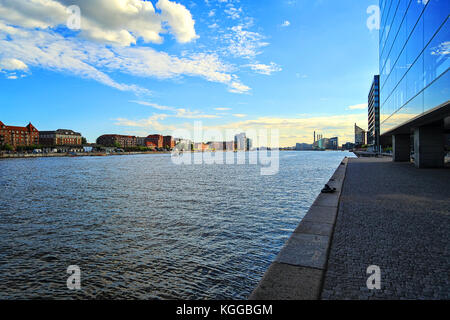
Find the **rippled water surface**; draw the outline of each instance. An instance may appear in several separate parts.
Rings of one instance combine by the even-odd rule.
[[[148,155],[97,157],[22,159],[0,160],[0,298],[66,298],[175,299],[245,299],[251,292],[286,240],[298,224],[321,189],[348,152],[280,152],[280,172],[273,176],[260,176],[260,167],[253,165],[176,165],[171,162],[170,155]],[[69,291],[66,286],[68,265],[78,265],[81,269],[81,291]]]

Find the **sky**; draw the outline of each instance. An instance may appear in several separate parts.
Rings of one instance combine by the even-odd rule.
[[[326,137],[338,136],[340,144],[354,141],[354,123],[367,129],[367,97],[373,77],[378,71],[378,31],[367,27],[368,7],[379,4],[377,0],[258,0],[151,0],[0,0],[0,120],[7,125],[26,126],[30,121],[39,130],[71,129],[80,132],[92,143],[99,135],[112,133],[145,136],[156,133],[169,134],[180,128],[192,129],[194,122],[201,121],[203,128],[246,130],[258,129],[279,130],[281,146],[292,146],[296,143],[312,143],[314,130]]]

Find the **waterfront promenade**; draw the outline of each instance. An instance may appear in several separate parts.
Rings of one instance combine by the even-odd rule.
[[[394,163],[388,158],[359,158],[349,159],[328,260],[321,297],[323,299],[450,299],[450,169],[416,169],[412,163]],[[368,290],[366,284],[368,276],[365,271],[369,265],[378,265],[381,270],[381,290]]]
[[[320,194],[307,214],[265,274],[250,298],[267,300],[328,299],[450,299],[450,169],[416,169],[412,163],[392,162],[391,158],[348,158],[337,170],[329,182],[330,186],[337,188],[336,194]],[[367,285],[367,267],[377,265],[381,272],[381,289],[368,290]]]

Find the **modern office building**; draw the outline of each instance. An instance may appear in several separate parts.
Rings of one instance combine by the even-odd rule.
[[[326,138],[321,138],[318,140],[316,140],[313,145],[313,148],[316,149],[320,149],[322,150],[329,149],[330,143],[330,139]],[[322,135],[319,135],[320,138]]]
[[[380,7],[381,11],[380,38],[380,108],[381,144],[387,144],[392,141],[394,161],[410,161],[410,156],[413,151],[415,166],[420,167],[440,167],[444,166],[445,146],[445,135],[450,129],[450,75],[448,71],[450,64],[450,22],[448,18],[450,11],[450,0],[429,0],[425,1],[409,0],[380,0]]]
[[[252,139],[248,138],[246,140],[246,150],[249,151],[251,150],[253,146]]]
[[[26,127],[10,126],[6,125],[0,121],[0,145],[9,145],[14,148],[21,146],[30,146],[39,144],[39,132],[30,122]]]
[[[339,145],[338,142],[338,137],[332,137],[334,138],[330,138],[328,142],[328,146],[327,149],[336,150],[337,150]]]
[[[379,150],[380,128],[380,119],[379,96],[379,75],[375,75],[372,83],[370,91],[368,97],[368,123],[367,140],[367,144],[371,146],[376,150]]]
[[[343,143],[342,148],[344,150],[352,150],[354,147],[354,143],[348,142],[344,144]]]
[[[82,146],[82,135],[79,133],[72,130],[66,129],[59,129],[55,131],[39,131],[39,140],[41,145],[48,146]]]
[[[365,144],[366,144],[366,131],[355,124],[355,129],[354,127],[355,135],[355,146],[361,146]]]

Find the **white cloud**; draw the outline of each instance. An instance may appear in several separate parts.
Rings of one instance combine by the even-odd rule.
[[[177,129],[174,126],[162,124],[159,120],[163,120],[168,116],[164,114],[156,114],[144,119],[135,120],[131,120],[124,118],[119,118],[115,119],[115,125],[119,126],[139,128],[143,128],[152,129],[156,131],[161,132],[167,130],[173,130]],[[140,135],[145,135],[149,133],[144,133]]]
[[[250,89],[246,86],[236,87],[237,77],[228,73],[231,68],[220,61],[216,54],[194,54],[189,57],[180,58],[163,52],[159,52],[147,47],[122,47],[106,46],[101,44],[89,42],[78,38],[66,38],[50,30],[34,30],[17,28],[0,23],[0,59],[17,59],[29,66],[36,66],[55,71],[64,72],[85,78],[92,79],[120,90],[133,91],[137,93],[149,93],[149,90],[133,85],[119,83],[113,80],[106,72],[119,72],[141,77],[154,77],[164,79],[175,78],[184,75],[197,76],[213,82],[222,83],[228,86],[230,92],[243,93]]]
[[[231,33],[224,36],[225,40],[228,44],[227,51],[231,54],[236,57],[252,58],[261,53],[260,48],[267,46],[269,43],[263,41],[265,37],[260,34],[256,32],[245,30],[247,26],[242,24],[231,27]]]
[[[363,110],[368,108],[367,103],[361,103],[363,104],[353,105],[348,107],[347,110]]]
[[[285,20],[281,25],[282,27],[286,27],[290,26],[291,23],[287,20]]]
[[[247,115],[245,114],[233,114],[234,117],[241,118],[247,117]]]
[[[39,28],[44,29],[66,24],[69,16],[65,9],[69,6],[76,4],[81,8],[81,31],[80,35],[92,40],[124,46],[135,44],[138,38],[142,38],[145,42],[161,43],[163,40],[160,34],[170,31],[180,43],[189,42],[197,38],[194,26],[195,23],[190,12],[183,5],[167,0],[159,0],[155,6],[162,11],[156,14],[155,9],[150,1],[132,0],[77,0],[30,0],[26,1],[8,0],[2,0],[0,8],[0,18],[9,24],[29,28]]]
[[[172,31],[175,35],[178,41],[182,43],[186,43],[198,38],[195,31],[194,25],[195,23],[190,12],[183,5],[167,0],[159,0],[156,7],[162,11],[161,16],[164,21],[167,21]]]
[[[228,111],[232,109],[230,108],[214,108],[214,110],[221,111]]]
[[[14,58],[10,58],[8,59],[4,59],[0,60],[0,70],[10,70],[8,71],[17,70],[27,70],[28,68],[26,64],[22,61]]]
[[[142,105],[149,106],[156,109],[161,110],[170,111],[174,113],[175,114],[169,115],[165,114],[164,116],[166,117],[170,117],[190,119],[206,119],[217,118],[220,116],[216,115],[205,114],[199,111],[193,111],[183,108],[178,108],[167,106],[158,105],[158,104],[150,102],[144,101],[140,101],[132,100],[134,101],[129,101],[135,103]]]
[[[230,6],[230,7],[224,10],[224,11],[228,16],[230,18],[233,20],[239,19],[241,16],[242,12],[242,8],[235,8],[234,6]]]
[[[245,93],[251,90],[250,89],[248,86],[241,84],[243,83],[238,82],[234,81],[236,82],[232,82],[230,85],[229,91],[231,92],[238,93]]]
[[[273,62],[272,61],[269,65],[257,63],[252,64],[248,64],[247,66],[257,73],[263,74],[266,75],[270,75],[274,72],[277,72],[282,71],[282,68]]]

